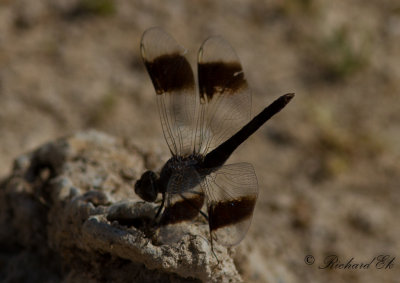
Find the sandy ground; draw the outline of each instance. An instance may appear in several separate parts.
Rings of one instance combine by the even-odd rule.
[[[289,106],[238,149],[231,161],[247,161],[253,164],[257,172],[260,192],[252,225],[248,235],[235,251],[240,255],[237,264],[246,282],[396,282],[400,276],[400,189],[400,102],[400,3],[393,1],[335,1],[307,0],[285,1],[169,1],[162,4],[158,1],[66,0],[17,1],[1,0],[0,8],[0,176],[7,176],[15,157],[48,141],[80,130],[92,128],[134,141],[164,160],[168,159],[168,151],[160,127],[153,88],[139,56],[139,43],[142,32],[152,26],[161,26],[189,49],[188,56],[194,65],[197,50],[203,40],[213,34],[221,34],[235,47],[253,91],[253,113],[257,113],[280,94],[295,92],[296,96]],[[342,264],[352,259],[352,264],[373,262],[369,267],[361,270],[333,268],[320,269],[328,255],[336,255]],[[307,255],[315,256],[315,264],[304,263]],[[383,265],[376,265],[381,255],[388,255]],[[155,168],[163,165],[155,162]]]

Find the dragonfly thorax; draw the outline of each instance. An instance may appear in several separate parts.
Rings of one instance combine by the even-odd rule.
[[[168,190],[168,185],[172,176],[174,177],[174,181],[177,182],[181,177],[183,183],[186,176],[188,178],[188,172],[193,172],[198,169],[203,160],[202,156],[197,154],[193,154],[186,157],[174,156],[167,161],[161,170],[160,175],[158,175],[154,172],[149,170],[142,174],[141,178],[136,182],[135,186],[135,190],[136,194],[146,201],[151,202],[155,202],[157,197],[158,193],[164,194]],[[192,180],[195,184],[197,180]]]
[[[202,156],[198,154],[192,154],[186,157],[178,156],[174,156],[169,159],[166,163],[161,171],[161,175],[164,170],[183,170],[188,167],[197,167],[203,160],[203,156]]]
[[[203,161],[203,156],[196,154],[192,154],[192,155],[185,157],[178,156],[174,156],[168,160],[162,169],[160,173],[160,177],[158,181],[159,188],[161,193],[167,192],[167,187],[172,175],[177,176],[184,176],[188,174],[185,172],[196,170]]]

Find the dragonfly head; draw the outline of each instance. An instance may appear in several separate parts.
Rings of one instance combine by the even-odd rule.
[[[159,192],[156,182],[157,182],[158,178],[157,174],[152,171],[146,171],[141,177],[135,184],[135,193],[144,200],[148,202],[155,202],[156,199]]]

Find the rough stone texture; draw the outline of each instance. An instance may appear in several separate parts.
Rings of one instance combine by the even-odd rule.
[[[241,280],[231,257],[227,254],[227,250],[217,245],[215,251],[220,262],[212,255],[208,241],[206,225],[194,222],[187,227],[188,234],[172,245],[162,245],[157,242],[157,235],[149,236],[135,227],[146,227],[139,221],[148,221],[153,218],[157,206],[141,202],[134,193],[132,188],[135,180],[144,169],[144,158],[135,148],[107,135],[94,131],[81,133],[46,144],[34,151],[23,155],[16,159],[12,174],[1,183],[0,192],[0,261],[0,282],[52,282],[56,281],[73,282],[201,282],[237,282]]]

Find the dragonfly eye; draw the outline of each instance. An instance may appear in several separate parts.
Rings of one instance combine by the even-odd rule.
[[[153,171],[146,171],[141,177],[135,184],[135,193],[144,200],[148,202],[153,202],[156,200],[158,192],[158,188],[156,184],[158,177]]]

